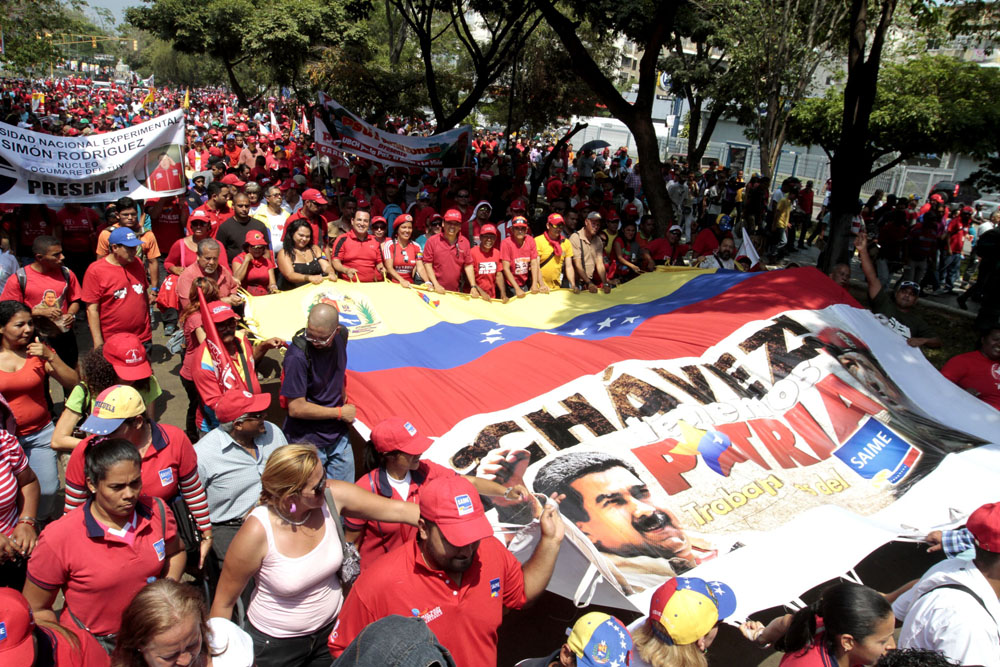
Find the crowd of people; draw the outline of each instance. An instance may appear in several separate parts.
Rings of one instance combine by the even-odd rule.
[[[546,590],[563,538],[559,492],[538,498],[519,483],[501,484],[499,476],[465,476],[421,458],[432,442],[402,416],[373,426],[364,470],[357,470],[350,434],[356,411],[344,387],[350,336],[335,307],[318,303],[292,340],[254,340],[240,324],[245,292],[257,296],[330,281],[382,281],[501,302],[556,290],[606,292],[662,265],[748,270],[751,260],[737,248],[744,228],[773,257],[823,236],[822,223],[812,227],[813,187],[789,180],[772,194],[767,179],[669,161],[663,166],[672,215],[659,221],[648,210],[637,168],[624,149],[574,153],[568,146],[523,142],[508,146],[497,132],[476,133],[473,169],[403,168],[331,157],[315,150],[299,106],[279,100],[242,110],[224,90],[159,91],[153,104],[144,103],[146,92],[92,86],[84,79],[0,82],[0,116],[6,123],[65,137],[115,131],[184,105],[188,124],[183,168],[191,184],[183,194],[139,201],[125,196],[95,206],[67,200],[58,211],[41,204],[0,205],[0,663],[16,665],[339,665],[436,664],[480,667],[497,663],[497,632],[507,610],[527,607]],[[998,665],[997,634],[979,608],[1000,620],[1000,508],[990,505],[971,516],[966,529],[935,538],[940,543],[974,541],[974,559],[948,560],[908,589],[884,596],[857,584],[834,585],[807,609],[764,625],[749,620],[740,627],[748,641],[780,648],[788,665]],[[520,664],[703,666],[719,625],[735,610],[735,593],[723,583],[674,576],[654,593],[649,613],[630,625],[598,611],[582,615],[552,654]],[[936,344],[911,311],[924,274],[907,274],[890,295],[887,257],[868,254],[868,234],[856,241],[874,309],[915,347]],[[985,329],[978,349],[950,361],[943,374],[1000,410],[1000,325]],[[166,398],[150,362],[154,330],[162,325],[168,349],[181,357],[180,376],[188,404],[184,426],[158,422]],[[521,564],[494,535],[485,512],[491,507],[523,509],[539,521],[538,537],[531,556]],[[279,396],[284,423],[270,423],[271,397],[261,387],[258,365],[269,351],[284,348]],[[208,336],[213,327],[243,387],[222,390]],[[429,132],[425,123],[387,118],[383,128],[403,134]],[[528,182],[545,160],[549,171],[532,210]],[[978,620],[962,624],[937,621],[957,608]],[[892,651],[895,619],[904,620],[901,651]],[[52,399],[49,378],[64,388],[62,405]],[[846,286],[849,274],[836,267],[831,277]]]

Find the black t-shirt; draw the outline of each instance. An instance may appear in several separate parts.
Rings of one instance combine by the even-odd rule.
[[[216,239],[224,248],[229,262],[242,252],[247,233],[252,230],[261,231],[266,241],[271,238],[267,226],[262,221],[252,218],[245,225],[239,222],[232,216],[220,225],[216,234]]]

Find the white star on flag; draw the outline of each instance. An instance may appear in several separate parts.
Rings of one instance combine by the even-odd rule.
[[[499,336],[502,332],[503,328],[492,328],[488,331],[483,333],[482,335],[487,336]]]
[[[482,342],[480,343],[489,343],[491,344],[499,340],[502,340],[503,338],[499,336],[490,336],[480,341]]]
[[[620,663],[617,661],[612,661],[609,665],[609,667],[619,667]]]
[[[627,644],[623,639],[620,641],[620,645],[622,649],[623,649],[627,648]]]
[[[597,323],[599,326],[599,331],[605,328],[609,328],[612,324],[614,319],[609,317],[602,321]]]
[[[627,317],[623,320],[625,324],[631,324],[635,322],[635,320],[639,319],[639,316],[629,316],[631,317]]]
[[[586,328],[580,329],[579,328],[574,331],[569,333],[569,335],[574,336],[582,336],[586,332]]]

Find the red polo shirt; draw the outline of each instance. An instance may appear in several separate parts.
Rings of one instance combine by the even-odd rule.
[[[373,566],[363,571],[346,600],[327,643],[332,655],[336,658],[368,624],[392,614],[421,617],[441,644],[451,652],[456,664],[464,667],[497,665],[497,631],[503,619],[504,608],[519,609],[525,604],[524,582],[520,563],[499,541],[491,537],[481,541],[472,566],[462,574],[461,584],[456,584],[448,574],[426,565],[416,540],[384,556]]]
[[[151,433],[153,442],[143,455],[141,464],[142,492],[146,495],[170,501],[179,493],[179,482],[197,470],[197,458],[194,448],[186,434],[179,428],[173,425],[153,423]],[[66,474],[66,487],[64,512],[69,512],[84,502],[87,496],[84,464],[86,451],[94,437],[90,435],[74,448],[67,463]]]
[[[135,511],[134,539],[131,545],[121,538],[111,534],[94,518],[90,507],[91,501],[56,520],[43,531],[28,563],[28,577],[41,588],[51,591],[63,589],[67,608],[95,635],[113,634],[119,630],[122,612],[146,583],[162,576],[167,559],[166,546],[177,533],[173,514],[167,510],[162,516],[158,502],[142,495]],[[160,527],[165,518],[165,533]]]
[[[519,247],[512,236],[507,237],[501,242],[500,253],[501,258],[509,263],[511,272],[519,287],[525,287],[529,281],[532,260],[538,259],[537,247],[533,236],[527,235]]]
[[[430,237],[426,241],[421,260],[432,267],[439,284],[449,291],[459,291],[460,287],[463,268],[466,264],[471,264],[470,244],[467,238],[459,234],[455,244],[450,244],[441,232]]]
[[[209,219],[211,226],[211,237],[214,238],[218,228],[221,223],[233,215],[233,211],[227,205],[227,209],[216,210],[209,207],[207,203],[193,210],[189,219],[190,225],[190,218],[199,216],[198,212],[203,211],[205,216]]]
[[[377,267],[381,262],[382,258],[379,243],[370,233],[363,240],[359,239],[354,229],[350,229],[347,233],[340,236],[333,242],[333,252],[331,260],[338,257],[344,266],[358,271],[357,277],[360,282],[375,282],[383,278]],[[340,278],[348,279],[347,274],[341,273]]]
[[[343,516],[342,520],[345,530],[362,531],[355,543],[361,553],[361,564],[363,568],[369,568],[384,555],[395,550],[414,538],[417,531],[416,527],[401,523],[392,523],[354,518]],[[407,497],[403,498],[390,483],[386,469],[379,467],[357,480],[356,485],[364,490],[390,499],[418,504],[421,486],[438,477],[449,477],[458,473],[437,463],[421,460],[416,471],[411,471]]]

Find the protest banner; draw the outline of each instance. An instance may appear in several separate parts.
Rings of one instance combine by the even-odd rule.
[[[11,204],[45,203],[59,207],[68,200],[80,203],[100,203],[126,195],[139,199],[184,194],[186,186],[183,168],[184,134],[184,111],[178,110],[138,125],[114,132],[73,137],[48,135],[0,123],[0,203]]]
[[[654,587],[680,572],[724,581],[734,588],[742,615],[792,600],[809,588],[848,571],[873,550],[901,534],[914,535],[949,522],[994,498],[1000,471],[1000,414],[948,382],[916,350],[814,268],[758,273],[658,270],[604,295],[559,291],[500,304],[383,284],[320,285],[248,300],[246,321],[260,336],[290,338],[314,303],[332,302],[352,335],[348,353],[348,400],[358,406],[358,420],[368,428],[391,416],[402,416],[436,440],[424,456],[462,473],[492,478],[507,486],[521,481],[537,495],[563,497],[560,508],[569,535],[549,588],[575,600],[642,610]],[[508,528],[530,522],[522,507],[498,507],[491,513],[497,525]]]
[[[462,168],[470,165],[473,134],[471,126],[465,126],[443,133],[425,137],[392,134],[370,125],[324,94],[320,92],[318,114],[314,121],[314,138],[319,151],[332,157],[339,157],[346,153],[373,160],[387,165],[406,166],[418,166],[430,168]]]

